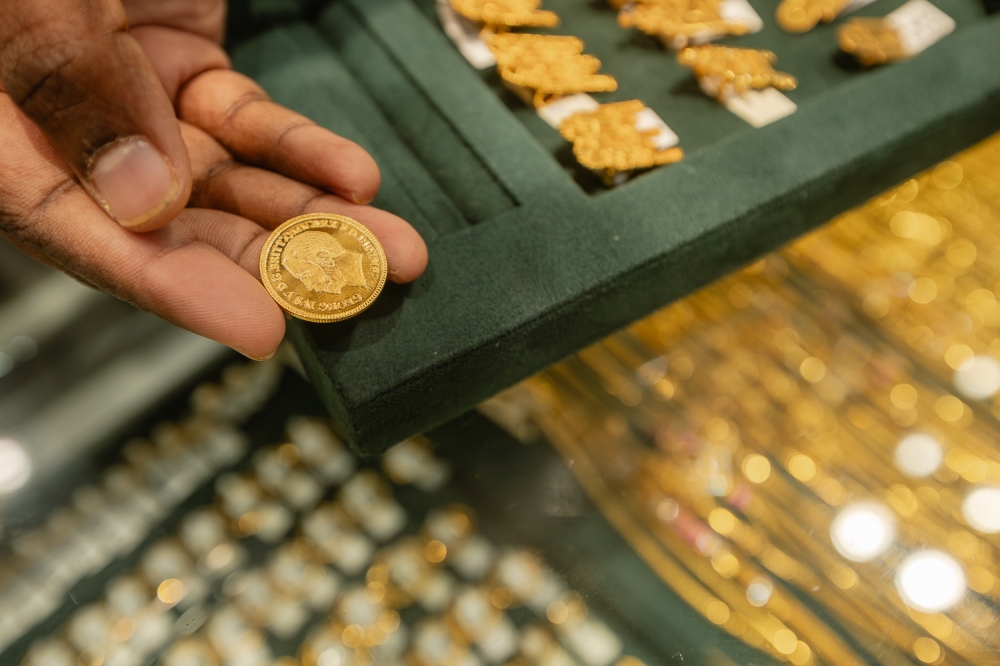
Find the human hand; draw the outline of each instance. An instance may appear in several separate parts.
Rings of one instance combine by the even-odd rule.
[[[184,327],[222,342],[255,359],[271,354],[284,334],[284,317],[257,280],[257,260],[268,230],[297,214],[320,211],[347,214],[368,226],[384,245],[392,279],[401,283],[417,278],[426,264],[426,248],[417,233],[399,217],[360,204],[373,198],[380,184],[377,166],[362,148],[271,102],[251,80],[225,69],[229,62],[215,40],[221,36],[222,4],[213,0],[127,0],[123,8],[104,1],[78,0],[48,3],[15,0],[13,9],[17,19],[0,26],[0,115],[6,147],[0,155],[0,229],[20,247],[48,263]],[[107,28],[108,15],[119,18],[124,10],[134,27],[131,34]],[[82,12],[84,28],[66,21]],[[114,223],[95,201],[119,222]]]

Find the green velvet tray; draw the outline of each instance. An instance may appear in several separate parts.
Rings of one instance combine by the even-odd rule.
[[[619,90],[599,101],[638,98],[654,109],[677,133],[688,155],[681,163],[653,170],[609,191],[573,164],[568,143],[500,86],[495,73],[476,71],[464,60],[436,23],[433,0],[349,0],[300,6],[292,0],[255,0],[233,8],[231,49],[236,67],[256,78],[274,98],[368,148],[383,169],[383,188],[375,203],[408,219],[424,236],[430,248],[429,271],[412,286],[390,286],[370,310],[349,322],[321,325],[292,322],[288,330],[319,393],[353,446],[369,454],[449,419],[496,392],[825,221],[1000,128],[1000,19],[987,18],[978,0],[933,0],[959,24],[954,34],[909,61],[873,70],[854,69],[838,57],[833,34],[839,21],[803,35],[787,35],[774,27],[775,0],[751,0],[766,25],[762,32],[726,42],[772,49],[779,56],[778,68],[797,76],[801,85],[787,95],[800,106],[795,114],[757,130],[700,93],[691,74],[654,40],[620,28],[603,0],[545,0],[564,19],[557,33],[578,35],[619,81]],[[885,15],[902,0],[879,0],[858,14]]]

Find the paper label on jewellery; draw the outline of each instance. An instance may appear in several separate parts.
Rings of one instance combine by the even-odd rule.
[[[733,97],[726,101],[726,106],[730,111],[743,119],[754,127],[759,128],[785,117],[794,112],[797,108],[795,103],[775,88],[769,87],[759,91],[750,90],[738,96]]]
[[[724,20],[742,24],[746,29],[748,34],[758,33],[765,27],[762,19],[747,0],[723,0],[719,6],[720,17]],[[699,45],[715,41],[728,36],[728,33],[709,30],[694,34],[689,38],[677,37],[670,45],[672,49],[679,50],[689,45]]]
[[[576,113],[593,111],[600,107],[599,102],[589,95],[584,93],[580,93],[566,96],[552,102],[545,104],[537,109],[537,113],[546,123],[558,130],[562,122]]]
[[[875,2],[875,0],[853,0],[842,10],[841,14],[847,14],[858,10]]]
[[[446,34],[453,42],[468,62],[477,69],[485,69],[496,65],[495,57],[489,47],[480,37],[479,27],[472,21],[458,14],[450,5],[447,0],[438,0],[436,8],[439,19]]]
[[[576,113],[594,111],[600,107],[600,103],[589,95],[582,93],[564,97],[537,108],[537,114],[551,126],[556,129],[568,118]],[[649,107],[645,107],[636,116],[635,128],[641,131],[656,130],[656,134],[651,137],[654,146],[659,150],[664,150],[679,144],[679,138],[667,124]]]
[[[764,24],[761,18],[747,0],[724,0],[720,5],[720,14],[721,18],[727,21],[738,22],[746,26],[750,33],[756,33],[763,29]],[[866,0],[870,2],[874,0]]]
[[[655,130],[658,132],[651,137],[653,143],[658,150],[665,150],[678,144],[680,139],[673,130],[649,107],[646,107],[636,115],[635,128],[640,131]]]
[[[909,56],[918,54],[952,32],[956,25],[952,18],[926,0],[911,0],[886,16],[886,20],[890,23],[898,35],[902,49]]]
[[[743,24],[749,34],[756,33],[762,30],[764,26],[763,20],[747,0],[723,0],[719,6],[721,19]],[[680,35],[672,39],[662,38],[672,50],[679,50],[689,45],[698,45],[714,41],[728,35],[724,33],[707,30],[690,36]],[[622,15],[632,12],[637,3],[627,3],[619,10]],[[875,0],[859,0],[865,2],[871,2]]]

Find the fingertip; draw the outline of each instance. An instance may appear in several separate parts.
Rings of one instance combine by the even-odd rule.
[[[394,215],[379,211],[384,217],[373,231],[378,236],[386,255],[388,267],[388,278],[395,283],[408,283],[418,278],[425,271],[428,261],[428,250],[425,242],[418,232],[406,222]]]
[[[343,173],[343,166],[335,167],[327,170],[326,179],[329,188],[347,197],[355,203],[362,205],[368,205],[374,200],[379,191],[381,184],[381,174],[379,166],[372,156],[360,146],[351,142],[350,147],[342,152],[334,153],[333,158],[337,162],[355,165],[353,173]],[[346,157],[343,152],[349,153]]]
[[[187,244],[167,253],[159,255],[139,268],[140,277],[133,277],[137,285],[132,287],[140,305],[175,324],[230,347],[251,358],[265,358],[277,348],[285,335],[285,319],[282,310],[256,279],[218,250],[207,243],[198,242]]]
[[[278,305],[272,301],[273,308],[265,308],[255,326],[240,334],[242,339],[236,340],[231,343],[232,348],[247,357],[257,361],[265,361],[272,357],[283,340],[286,330],[286,322],[284,314]]]
[[[319,126],[308,123],[295,132],[290,132],[282,142],[289,164],[279,170],[289,176],[315,185],[360,205],[369,204],[376,197],[381,185],[381,171],[375,159],[359,144],[339,136]]]
[[[388,260],[389,266],[388,276],[391,281],[402,284],[414,281],[423,274],[428,264],[429,256],[426,244],[414,229],[408,238],[399,238],[394,244],[395,246],[392,258]]]
[[[378,239],[386,255],[389,280],[398,283],[406,283],[417,279],[425,270],[429,261],[427,245],[416,229],[403,219],[391,213],[369,206],[355,206],[331,197],[313,200],[301,213],[315,213],[330,212],[346,215],[358,221],[370,230]]]
[[[272,356],[285,337],[286,323],[284,312],[258,284],[259,293],[255,291],[252,298],[245,298],[238,311],[230,313],[228,321],[215,323],[209,335],[247,357],[256,360],[266,360]],[[205,334],[211,329],[204,329],[201,333]]]

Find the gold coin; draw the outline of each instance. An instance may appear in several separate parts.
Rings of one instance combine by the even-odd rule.
[[[282,309],[297,318],[313,322],[336,322],[355,316],[369,307],[382,291],[387,275],[386,258],[382,247],[374,235],[360,223],[346,216],[324,213],[300,215],[285,222],[272,232],[262,250],[260,258],[260,273],[263,284]]]

